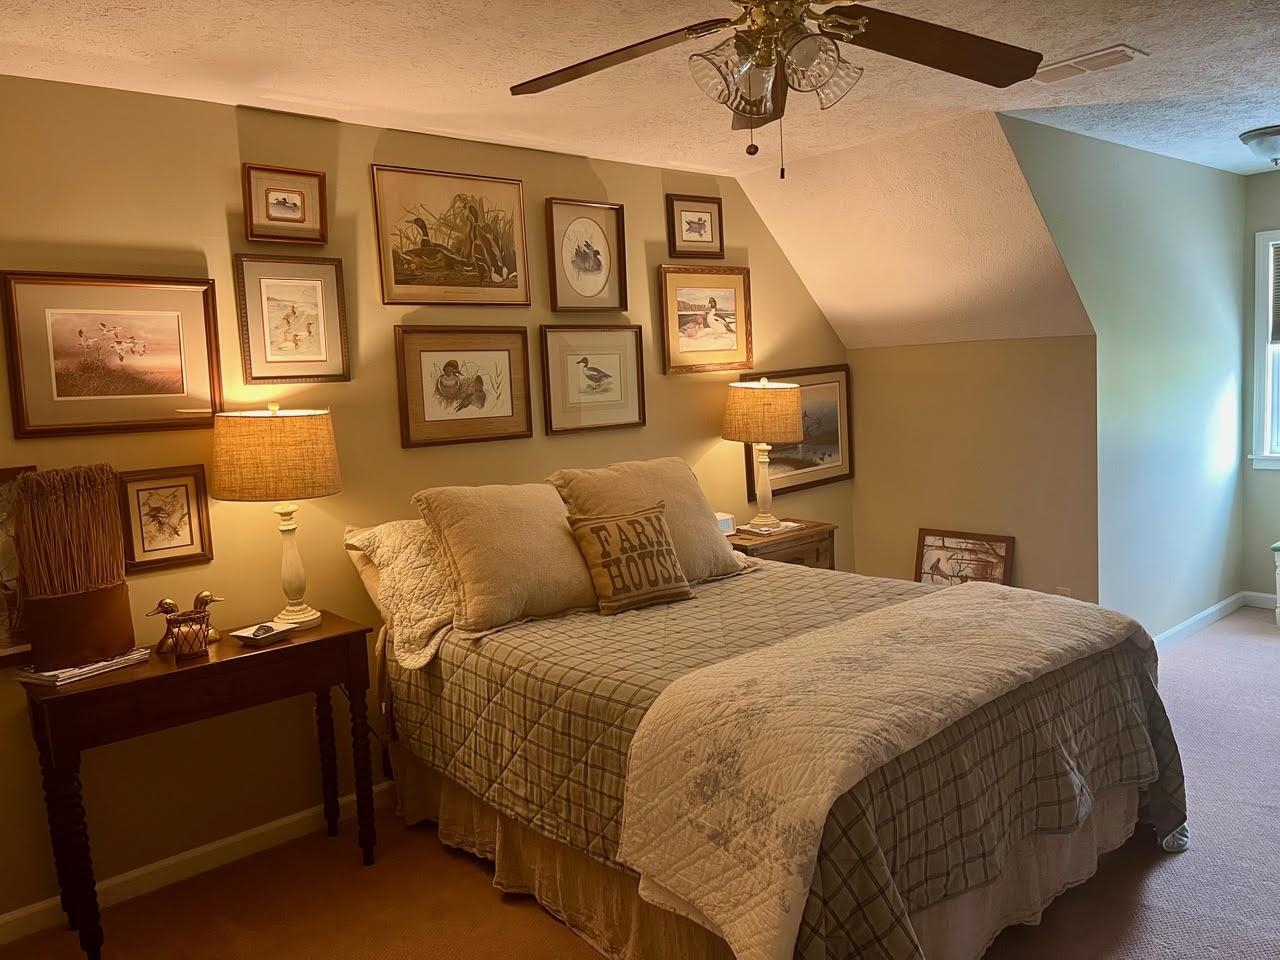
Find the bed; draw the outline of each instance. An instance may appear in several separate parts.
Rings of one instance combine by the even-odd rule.
[[[586,611],[518,623],[477,638],[436,629],[429,657],[398,657],[394,638],[383,646],[394,737],[392,752],[401,812],[407,822],[435,821],[444,842],[495,862],[495,884],[506,891],[531,894],[605,955],[618,960],[732,958],[731,929],[694,909],[666,909],[641,894],[641,878],[619,858],[630,750],[645,717],[678,680],[683,689],[746,656],[794,648],[808,639],[881,624],[931,601],[932,587],[763,561],[747,574],[697,585],[694,599],[608,617]],[[1005,925],[1035,921],[1054,896],[1093,875],[1100,855],[1121,845],[1140,827],[1172,851],[1185,841],[1185,804],[1178,752],[1155,684],[1154,652],[1145,634],[1064,661],[965,713],[910,748],[889,756],[833,799],[806,863],[807,889],[797,904],[788,954],[800,960],[848,960],[854,958],[977,960]],[[739,948],[738,957],[768,955]]]

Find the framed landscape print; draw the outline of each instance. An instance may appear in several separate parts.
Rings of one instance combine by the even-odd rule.
[[[641,426],[645,425],[645,406],[642,328],[636,325],[566,326],[544,325],[540,328],[545,422],[547,433],[552,434]]]
[[[398,325],[394,327],[398,382],[402,448],[529,437],[532,433],[527,334],[525,327],[450,327]]]
[[[918,536],[915,576],[915,581],[946,586],[972,581],[982,581],[1011,585],[1012,579],[1015,538],[1010,536],[978,534],[920,528]]]
[[[674,258],[701,258],[724,259],[724,247],[722,205],[721,198],[666,194],[666,208],[669,255]]]
[[[775,495],[848,479],[853,476],[852,419],[849,365],[834,365],[822,367],[755,373],[742,376],[739,380],[755,380],[763,376],[774,382],[796,383],[800,385],[804,440],[795,444],[774,444],[771,451],[769,472],[771,488]],[[745,469],[749,502],[756,502],[755,475],[755,458],[750,445],[745,445]]]
[[[45,273],[0,273],[15,437],[23,438],[211,427],[213,414],[222,407],[213,280]]]
[[[241,351],[246,383],[296,383],[350,381],[350,368],[341,259],[272,257],[240,254],[234,260]]]
[[[374,165],[372,171],[383,302],[390,304],[530,304],[522,181],[390,166]]]
[[[251,241],[267,241],[324,244],[327,240],[327,212],[326,175],[322,172],[246,163],[243,167],[243,189],[246,238]]]
[[[752,368],[752,346],[749,271],[746,267],[693,267],[662,265],[659,270],[665,372],[669,374],[748,369]]]
[[[197,465],[119,473],[119,492],[127,573],[208,562],[213,559],[204,466]]]
[[[627,305],[626,255],[623,205],[549,197],[546,201],[546,214],[551,303],[553,311],[625,310]]]

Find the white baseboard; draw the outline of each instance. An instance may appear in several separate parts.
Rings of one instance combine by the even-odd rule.
[[[286,842],[325,829],[323,807],[317,806],[100,881],[97,885],[98,900],[103,908],[144,894]],[[54,897],[0,915],[0,945],[47,928],[66,925],[59,898]],[[374,786],[375,809],[384,809],[394,803],[394,783],[387,781]],[[340,818],[347,821],[354,816],[355,799],[353,794],[340,799]]]
[[[1245,606],[1276,609],[1276,595],[1250,591],[1242,591],[1231,596],[1198,613],[1172,628],[1163,632],[1154,638],[1156,646],[1162,650],[1175,645],[1200,630]]]

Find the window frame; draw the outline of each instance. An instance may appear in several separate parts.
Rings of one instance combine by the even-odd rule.
[[[1272,278],[1273,248],[1280,244],[1280,230],[1258,232],[1255,239],[1254,330],[1254,388],[1252,453],[1249,458],[1255,469],[1280,470],[1280,450],[1272,451],[1270,447],[1273,420],[1280,416],[1280,410],[1272,405],[1276,385],[1272,381],[1274,367],[1271,361],[1271,344],[1273,284],[1280,283],[1280,276]]]

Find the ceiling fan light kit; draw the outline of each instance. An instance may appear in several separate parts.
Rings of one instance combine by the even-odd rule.
[[[694,82],[710,99],[729,108],[734,113],[734,129],[753,129],[783,119],[788,91],[815,94],[823,111],[838,103],[860,79],[864,71],[844,58],[840,44],[857,46],[996,87],[1006,87],[1034,76],[1043,58],[1038,52],[856,3],[835,6],[819,11],[799,0],[732,0],[741,10],[738,17],[704,21],[606,53],[512,87],[515,96],[540,92],[676,45],[732,29],[734,36],[688,58]]]

